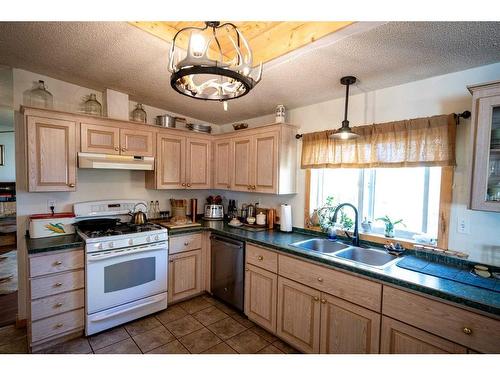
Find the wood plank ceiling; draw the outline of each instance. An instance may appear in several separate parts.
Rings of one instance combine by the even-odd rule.
[[[233,22],[243,34],[248,41],[253,52],[253,57],[254,65],[267,62],[315,41],[323,37],[338,31],[353,23],[349,21],[329,22],[256,22]],[[191,26],[204,27],[204,22],[175,22],[157,21],[153,22],[135,21],[129,23],[139,28],[170,43],[175,35],[180,29]],[[177,38],[179,47],[186,49],[188,45],[189,33],[182,33]],[[223,51],[231,49],[230,41],[227,37],[220,40]]]

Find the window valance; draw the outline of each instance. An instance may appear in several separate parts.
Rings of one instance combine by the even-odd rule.
[[[304,134],[302,138],[301,169],[318,168],[363,168],[386,167],[439,166],[452,166],[456,165],[455,156],[456,122],[453,114],[428,117],[361,126],[351,129],[361,137],[351,140],[338,140],[329,138],[332,130]]]

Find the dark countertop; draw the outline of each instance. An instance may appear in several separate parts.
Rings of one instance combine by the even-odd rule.
[[[232,227],[220,221],[202,221],[203,225],[199,227],[184,228],[169,230],[169,235],[173,236],[202,231],[209,231],[236,239],[245,241],[271,248],[283,253],[298,256],[316,262],[321,263],[332,268],[344,270],[371,278],[384,283],[402,287],[434,296],[495,315],[500,316],[500,282],[497,282],[497,291],[490,290],[475,286],[402,268],[393,263],[382,269],[372,267],[295,247],[288,245],[295,242],[315,237],[314,235],[300,232],[293,232],[289,233],[277,231],[252,232]]]
[[[26,241],[27,251],[29,255],[53,251],[57,251],[61,250],[72,249],[84,246],[84,241],[76,234],[58,236],[33,239],[27,236]]]
[[[318,236],[306,232],[298,231],[287,233],[275,230],[269,231],[253,232],[231,227],[221,221],[202,221],[202,226],[169,230],[169,235],[174,236],[191,233],[207,231],[274,249],[281,253],[293,255],[319,263],[332,268],[348,271],[363,276],[391,285],[399,286],[492,314],[500,317],[500,281],[497,281],[496,291],[486,289],[435,276],[430,275],[399,267],[394,263],[383,269],[376,268],[291,246],[289,244]],[[53,251],[83,247],[84,242],[77,234],[36,239],[26,238],[28,254],[35,254]]]

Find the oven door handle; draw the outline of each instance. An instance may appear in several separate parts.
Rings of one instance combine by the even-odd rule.
[[[141,247],[135,249],[125,250],[120,250],[114,251],[109,254],[100,254],[102,253],[95,254],[91,254],[87,256],[87,262],[96,262],[102,260],[123,256],[152,251],[157,250],[166,249],[166,241],[164,244],[156,246],[150,247],[141,248]]]
[[[121,310],[111,313],[106,314],[106,313],[101,314],[97,316],[90,321],[95,322],[97,322],[109,319],[122,314],[139,309],[146,306],[157,303],[163,300],[163,298],[160,294],[160,296],[156,296],[149,299],[146,302]]]

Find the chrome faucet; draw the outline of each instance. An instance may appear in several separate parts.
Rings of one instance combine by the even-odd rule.
[[[355,215],[354,226],[354,231],[352,237],[349,235],[347,231],[345,231],[346,236],[350,239],[352,239],[352,244],[355,246],[359,246],[359,242],[358,223],[358,211],[355,206],[349,203],[343,203],[338,205],[335,209],[333,217],[333,222],[336,222],[337,220],[338,211],[345,206],[347,206],[351,207],[354,211]]]

